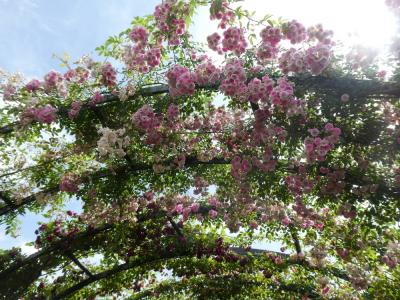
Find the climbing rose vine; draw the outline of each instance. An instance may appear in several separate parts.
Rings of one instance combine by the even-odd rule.
[[[258,19],[234,0],[165,0],[156,6],[152,15],[134,18],[131,26],[96,49],[103,58],[98,61],[86,56],[72,62],[63,57],[64,70],[51,70],[41,78],[26,79],[17,74],[0,73],[1,108],[0,125],[0,222],[5,225],[7,234],[15,234],[22,215],[29,212],[47,217],[35,230],[36,238],[31,244],[37,251],[29,256],[18,247],[0,250],[0,295],[2,299],[94,299],[101,296],[130,299],[400,299],[400,204],[400,129],[399,40],[395,36],[387,64],[378,64],[373,55],[360,46],[345,54],[331,31],[319,24],[307,27],[299,20],[286,20],[269,16]],[[208,32],[203,43],[193,42],[193,17],[202,6],[209,8]],[[400,1],[386,1],[387,6],[399,18]],[[76,212],[65,208],[71,202],[78,205]]]

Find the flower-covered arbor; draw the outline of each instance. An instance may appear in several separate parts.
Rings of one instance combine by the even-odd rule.
[[[153,15],[134,19],[131,28],[109,39],[96,50],[107,59],[98,63],[87,56],[74,63],[62,58],[67,69],[64,74],[52,70],[41,79],[25,80],[15,75],[3,74],[1,85],[4,105],[0,121],[1,151],[0,220],[12,234],[20,216],[29,211],[47,216],[49,221],[36,228],[35,254],[26,255],[16,248],[0,251],[0,295],[5,299],[92,299],[98,296],[117,296],[122,299],[398,299],[400,279],[399,218],[400,180],[400,90],[397,67],[399,56],[395,41],[390,62],[393,74],[390,78],[365,55],[355,54],[345,57],[338,52],[332,32],[318,25],[306,29],[299,21],[274,20],[271,16],[258,21],[233,1],[199,1],[165,0],[156,7]],[[193,15],[200,6],[207,6],[218,30],[208,36],[205,46],[193,42],[188,29]],[[71,201],[81,201],[82,211],[65,211],[63,205]],[[386,1],[395,13],[399,13],[400,1]],[[283,246],[279,252],[267,250],[277,241]],[[253,247],[256,241],[265,247]]]

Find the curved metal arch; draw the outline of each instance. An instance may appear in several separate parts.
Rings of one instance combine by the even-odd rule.
[[[354,92],[354,90],[364,91],[362,93],[358,93],[359,96],[374,95],[387,95],[396,97],[400,97],[400,88],[396,82],[382,82],[374,80],[364,80],[342,77],[336,77],[330,78],[330,77],[305,75],[305,76],[289,77],[289,79],[295,82],[295,84],[303,86],[310,89],[331,90],[339,87],[342,92]],[[128,100],[133,100],[140,96],[150,96],[160,94],[169,93],[169,86],[165,84],[154,84],[156,85],[145,86],[137,93],[129,98]],[[8,134],[14,131],[14,128],[19,125],[19,122],[16,122],[0,127],[0,134]],[[104,94],[105,100],[98,106],[106,105],[113,102],[120,101],[119,97],[111,94]],[[198,86],[197,89],[202,89],[217,90],[218,86],[214,84],[215,85]],[[65,114],[67,110],[65,106],[58,109]],[[83,108],[91,108],[86,102]]]
[[[35,201],[37,196],[42,193],[53,193],[59,191],[59,186],[54,186],[45,190],[32,195],[28,196],[17,202],[9,199],[15,205],[6,205],[0,208],[0,217],[13,212],[18,209]],[[107,172],[101,171],[90,176],[93,178],[103,178],[109,176],[114,176],[125,172],[144,171],[152,170],[153,166],[144,164],[136,164],[132,165],[126,165],[111,172],[109,171]],[[192,156],[186,159],[185,167],[188,167],[200,165],[220,165],[229,164],[230,160],[222,158],[215,158],[209,161],[201,161],[196,158]]]
[[[235,276],[230,274],[222,275],[217,275],[212,278],[200,278],[205,276],[202,274],[200,275],[194,276],[188,279],[184,283],[181,281],[174,281],[168,282],[164,281],[160,282],[154,287],[138,292],[128,298],[127,300],[138,300],[150,296],[155,292],[157,292],[160,290],[172,290],[181,289],[185,288],[189,283],[190,286],[190,281],[199,279],[212,282],[213,283],[216,278],[220,277],[225,282],[230,280]],[[266,288],[270,287],[276,289],[284,291],[302,293],[308,293],[308,297],[312,299],[318,299],[320,298],[319,294],[315,291],[313,287],[309,285],[291,284],[275,284],[271,282],[266,282],[262,283],[260,280],[256,281],[254,280],[259,278],[233,278],[232,280],[240,280],[240,282],[247,283],[254,285],[260,286],[260,284],[264,284]],[[229,285],[220,285],[223,287],[230,288]],[[250,276],[255,274],[243,273]]]

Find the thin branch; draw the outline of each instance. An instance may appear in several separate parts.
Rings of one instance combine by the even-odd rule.
[[[10,133],[14,131],[14,126],[18,125],[19,124],[18,122],[14,122],[14,123],[6,125],[2,127],[0,127],[0,134],[6,134]]]
[[[298,236],[298,235],[294,227],[295,226],[290,226],[289,230],[295,246],[296,252],[298,254],[302,253],[302,251]]]
[[[270,250],[257,249],[253,248],[248,249],[240,247],[230,247],[229,249],[238,254],[244,256],[248,255],[250,253],[253,255],[263,255],[267,253],[270,254],[272,254],[280,256],[283,258],[288,258],[289,256],[290,255],[282,252],[278,252]]]
[[[168,221],[170,222],[173,228],[178,236],[183,237],[183,234],[181,230],[172,218],[171,216],[167,216]]]
[[[66,256],[72,260],[86,275],[88,275],[89,278],[94,276],[93,275],[78,259],[77,259],[72,252],[65,252]]]
[[[251,102],[250,101],[250,105],[253,112],[254,113],[259,109],[259,105],[257,103]]]
[[[52,159],[42,163],[37,164],[23,168],[14,171],[8,172],[10,173],[1,174],[0,177],[1,178],[14,175],[18,173],[32,169],[34,169],[40,167],[45,166],[52,163],[59,161],[66,157],[59,157]]]
[[[26,205],[35,201],[37,196],[44,193],[44,194],[51,193],[59,191],[59,187],[57,186],[58,187],[49,188],[45,190],[41,191],[36,194],[31,195],[24,198],[19,201],[13,201],[15,202],[11,204],[13,205],[7,205],[0,208],[0,216],[2,216],[14,211]]]
[[[0,192],[0,199],[4,201],[7,205],[11,207],[15,207],[15,205],[7,195],[5,195],[5,193],[1,191]]]

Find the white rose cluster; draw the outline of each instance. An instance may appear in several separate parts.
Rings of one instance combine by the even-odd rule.
[[[115,155],[118,157],[123,157],[127,154],[123,149],[128,146],[130,142],[130,138],[128,136],[124,136],[125,132],[125,129],[114,130],[107,128],[102,128],[97,131],[103,136],[97,142],[99,154],[102,156],[111,155]]]

